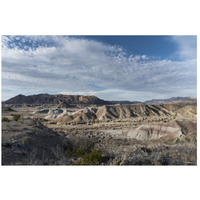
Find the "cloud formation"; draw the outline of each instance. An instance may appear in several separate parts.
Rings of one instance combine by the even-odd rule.
[[[82,94],[88,95],[93,94],[105,99],[112,99],[145,100],[153,98],[165,98],[173,96],[196,96],[196,56],[194,56],[194,46],[190,47],[184,39],[173,39],[180,48],[179,52],[183,58],[186,53],[185,59],[178,61],[174,61],[166,59],[154,59],[146,55],[127,55],[125,50],[121,47],[117,46],[113,46],[93,40],[89,40],[85,38],[77,37],[53,36],[2,36],[2,71],[3,101],[7,98],[21,93],[25,94],[49,92],[51,93]],[[192,54],[189,56],[187,55],[188,50]],[[4,91],[9,91],[4,96]]]

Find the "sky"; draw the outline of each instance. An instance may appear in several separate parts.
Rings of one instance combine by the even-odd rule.
[[[118,100],[141,101],[156,99],[161,99],[180,96],[182,97],[191,96],[196,97],[197,89],[197,63],[196,52],[197,46],[196,36],[143,36],[138,36],[2,36],[2,101],[6,100],[20,94],[27,95],[44,93],[55,94],[90,95],[94,95],[102,99],[109,100]]]

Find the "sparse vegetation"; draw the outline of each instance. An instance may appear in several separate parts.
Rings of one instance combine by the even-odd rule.
[[[16,121],[18,121],[20,119],[21,115],[17,114],[12,114],[13,119]]]
[[[178,137],[176,140],[176,143],[180,143],[180,139]]]
[[[81,141],[78,141],[81,143],[76,144],[72,144],[73,146],[72,148],[68,148],[65,152],[65,154],[68,159],[71,158],[75,158],[75,161],[71,164],[76,165],[101,165],[105,161],[105,157],[102,154],[102,150],[100,149],[94,150],[94,143],[90,142],[88,142],[84,144],[85,140]]]
[[[31,142],[31,138],[30,137],[26,137],[25,139],[24,137],[23,144],[29,144]]]
[[[100,165],[105,161],[105,157],[101,155],[103,154],[102,153],[100,149],[96,150],[95,150],[90,153],[86,153],[77,163],[79,165]]]
[[[184,139],[188,142],[192,141],[191,140],[191,139],[187,137]]]
[[[86,154],[91,152],[91,145],[88,144],[84,146],[82,144],[81,146],[75,145],[71,148],[67,149],[65,152],[67,158],[74,157],[78,157],[76,158],[82,157]]]
[[[9,122],[10,121],[7,117],[3,117],[2,120],[2,122]]]
[[[145,147],[139,147],[135,150],[129,152],[126,155],[125,161],[123,157],[124,156],[118,156],[117,163],[115,158],[112,162],[114,165],[118,165],[121,163],[124,165],[196,165],[197,161],[197,157],[196,148],[195,144],[190,144],[186,142],[185,143],[183,142],[184,143],[174,144],[162,144],[162,142],[159,146],[151,144],[153,145],[152,146],[147,148]]]
[[[31,133],[34,134],[38,131],[34,128],[34,129],[31,130]]]

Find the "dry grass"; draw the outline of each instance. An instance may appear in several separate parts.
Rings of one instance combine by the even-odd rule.
[[[110,164],[113,165],[197,165],[197,153],[196,144],[193,142],[181,142],[183,143],[176,144],[170,145],[172,144],[164,144],[162,143],[158,145],[152,146],[152,144],[149,148],[148,144],[136,148],[135,150],[127,152],[123,152],[125,154],[116,156]]]

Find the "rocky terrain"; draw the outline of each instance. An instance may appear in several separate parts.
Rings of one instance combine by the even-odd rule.
[[[93,96],[51,95],[44,94],[28,96],[19,95],[7,101],[2,104],[2,164],[5,165],[196,165],[197,161],[197,112],[196,99],[192,98],[175,98],[159,103],[151,103],[115,104],[105,101]]]

